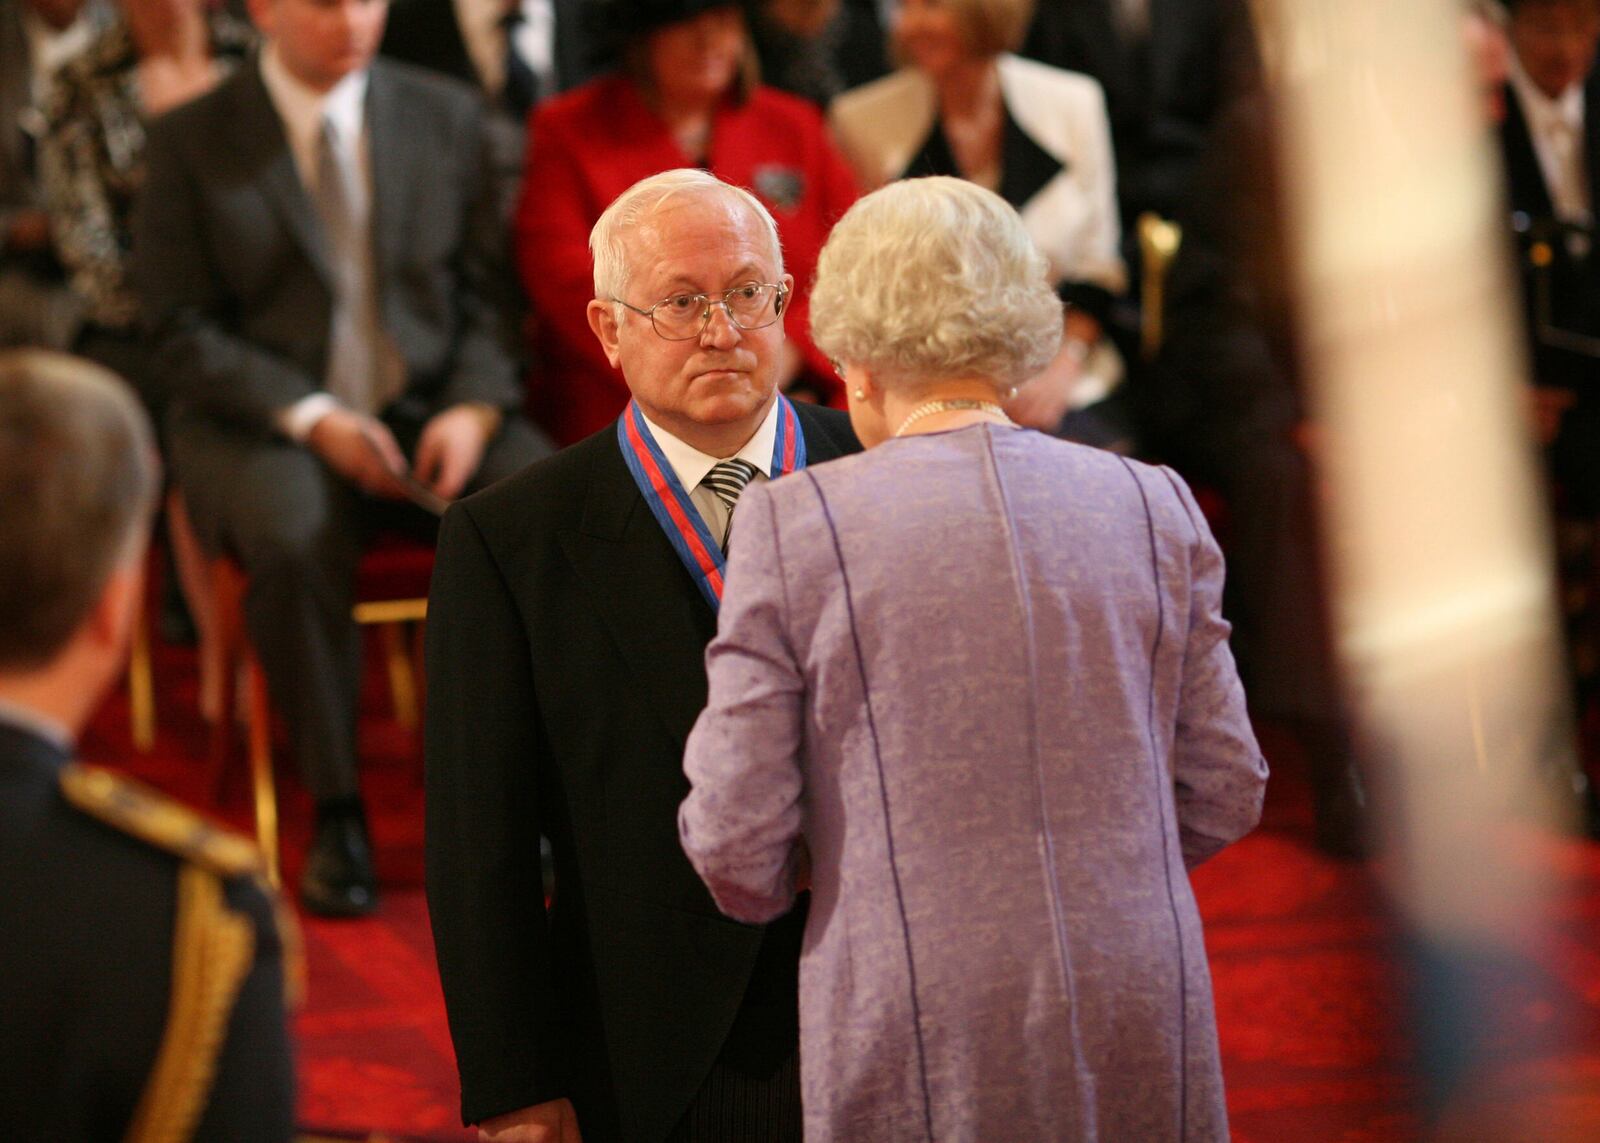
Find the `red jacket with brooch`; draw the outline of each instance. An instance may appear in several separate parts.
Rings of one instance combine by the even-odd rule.
[[[528,155],[515,229],[516,261],[532,307],[534,360],[529,399],[531,414],[565,445],[608,425],[624,408],[630,394],[620,373],[609,365],[587,322],[586,305],[593,296],[592,264],[587,245],[590,231],[604,209],[634,182],[661,171],[694,165],[628,78],[612,74],[543,103],[530,119]],[[784,322],[786,331],[804,355],[803,375],[833,406],[842,407],[842,385],[809,337],[809,292],[819,252],[832,225],[858,197],[854,177],[828,136],[820,113],[805,101],[771,89],[757,88],[745,102],[726,102],[715,115],[706,167],[718,177],[753,191],[772,213],[780,231],[786,271],[795,277],[796,293]]]

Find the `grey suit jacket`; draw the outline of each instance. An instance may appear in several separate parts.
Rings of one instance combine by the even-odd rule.
[[[298,175],[284,130],[254,60],[209,94],[154,123],[148,140],[148,180],[135,218],[134,283],[180,416],[198,416],[267,434],[275,413],[323,387],[334,283],[320,221]],[[373,63],[366,104],[372,175],[372,223],[381,315],[407,370],[405,397],[430,410],[470,399],[509,409],[520,403],[503,243],[484,142],[481,101],[470,88],[401,64],[380,60]]]

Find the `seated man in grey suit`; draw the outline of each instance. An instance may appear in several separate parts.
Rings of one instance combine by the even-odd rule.
[[[520,397],[500,254],[503,246],[483,142],[481,99],[463,86],[387,61],[373,61],[387,14],[386,0],[251,0],[251,12],[267,43],[261,55],[207,95],[156,122],[149,137],[148,179],[135,223],[135,281],[174,407],[170,424],[173,467],[202,543],[238,557],[248,576],[245,620],[317,809],[317,829],[300,888],[308,909],[328,915],[362,915],[376,906],[376,889],[357,783],[355,730],[360,642],[350,616],[354,573],[364,537],[375,526],[424,526],[426,515],[403,500],[419,483],[444,500],[508,474],[548,449],[514,410]]]

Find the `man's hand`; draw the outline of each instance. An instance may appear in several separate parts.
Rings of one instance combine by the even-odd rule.
[[[479,1124],[479,1143],[582,1143],[575,1112],[569,1100],[564,1098],[536,1105],[489,1119]]]
[[[1016,395],[1005,402],[1007,416],[1020,425],[1052,433],[1058,428],[1070,407],[1082,366],[1084,352],[1073,343],[1064,342],[1062,349],[1045,369],[1020,386]]]
[[[320,417],[310,431],[307,441],[309,448],[339,474],[371,495],[393,499],[404,498],[405,491],[393,473],[405,471],[405,458],[389,429],[376,418],[344,408],[335,408]]]
[[[441,497],[449,501],[459,495],[478,468],[488,441],[498,424],[499,412],[485,405],[464,403],[452,406],[435,415],[424,428],[419,440],[413,476]]]
[[[1559,434],[1562,421],[1565,415],[1576,403],[1576,394],[1568,389],[1539,386],[1530,386],[1528,398],[1531,418],[1539,443],[1544,446],[1551,445]]]
[[[1021,386],[1017,394],[1004,403],[1007,414],[1017,424],[1051,433],[1057,430],[1071,407],[1083,366],[1101,335],[1100,323],[1078,307],[1068,306],[1064,316],[1064,335],[1060,350],[1044,370]]]

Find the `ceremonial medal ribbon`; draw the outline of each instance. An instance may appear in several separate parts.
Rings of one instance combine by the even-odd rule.
[[[726,557],[650,432],[638,403],[632,400],[617,423],[619,443],[625,461],[647,504],[714,612],[720,607]],[[790,401],[781,394],[777,396],[778,416],[770,473],[774,480],[806,466],[805,444],[796,411]]]

